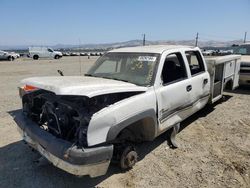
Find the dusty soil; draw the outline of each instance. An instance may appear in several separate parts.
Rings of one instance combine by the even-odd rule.
[[[21,79],[32,76],[36,76],[57,75],[57,70],[60,69],[64,71],[65,75],[79,75],[80,63],[81,63],[82,74],[86,71],[96,58],[87,59],[86,57],[65,57],[59,60],[36,60],[20,59],[13,62],[0,61],[0,86],[1,90],[0,95],[0,187],[101,187],[250,187],[250,87],[239,88],[235,92],[225,93],[224,99],[212,106],[209,106],[191,117],[180,125],[182,129],[176,138],[180,148],[174,149],[170,149],[166,140],[168,133],[162,135],[153,142],[145,143],[138,146],[138,151],[140,160],[131,171],[122,172],[114,165],[112,165],[105,176],[92,179],[88,177],[76,177],[65,172],[50,165],[39,165],[34,161],[39,158],[39,154],[32,152],[30,148],[21,141],[21,138],[16,130],[15,124],[8,112],[20,108],[21,104],[18,95],[17,87]]]

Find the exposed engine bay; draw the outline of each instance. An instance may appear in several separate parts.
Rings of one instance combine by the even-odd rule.
[[[65,96],[55,95],[54,93],[44,90],[38,90],[24,94],[22,98],[23,110],[24,114],[29,117],[32,121],[36,122],[41,128],[47,131],[57,137],[71,142],[79,147],[87,147],[87,131],[89,123],[93,114],[106,107],[119,101],[137,94],[139,93],[137,92],[115,93],[111,94],[107,94],[89,98],[85,96],[71,96],[67,95]]]

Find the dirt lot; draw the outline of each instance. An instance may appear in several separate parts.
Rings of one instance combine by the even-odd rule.
[[[153,142],[141,144],[138,149],[140,160],[133,169],[127,172],[121,172],[115,165],[111,165],[110,169],[106,175],[102,177],[92,179],[88,177],[79,178],[69,174],[50,165],[41,166],[34,162],[40,156],[36,153],[31,151],[21,140],[21,138],[16,130],[14,122],[8,112],[20,108],[21,105],[17,89],[19,82],[22,78],[33,76],[58,75],[56,71],[60,69],[64,71],[65,75],[79,75],[80,69],[79,57],[65,57],[60,60],[39,60],[37,61],[20,59],[13,62],[0,61],[0,86],[1,90],[0,95],[0,187],[101,187],[250,187],[250,88],[240,88],[232,93],[225,93],[224,100],[215,105],[207,107],[182,123],[182,129],[177,138],[180,147],[174,150],[169,148],[166,139],[168,133],[164,134]],[[80,58],[82,73],[86,71],[96,58],[91,57],[89,60],[85,57]]]

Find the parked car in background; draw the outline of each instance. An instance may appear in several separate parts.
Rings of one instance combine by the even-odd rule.
[[[11,54],[16,58],[20,58],[20,54],[19,54],[15,52],[10,52],[10,54]]]
[[[72,53],[71,51],[70,56],[78,56],[77,53],[73,52]]]
[[[70,56],[70,53],[66,52],[61,53],[64,55],[62,56]]]
[[[218,55],[228,55],[233,54],[233,50],[219,50]]]
[[[29,47],[29,57],[30,57],[36,60],[40,58],[51,58],[58,59],[62,57],[62,53],[58,51],[54,51],[52,48],[44,47]]]
[[[17,57],[15,55],[8,52],[2,51],[0,51],[0,60],[7,60],[12,61]]]
[[[212,56],[213,55],[215,51],[213,50],[206,50],[202,51],[202,54],[205,56]]]

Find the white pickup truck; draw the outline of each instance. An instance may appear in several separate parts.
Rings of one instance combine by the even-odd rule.
[[[173,128],[171,140],[175,147],[174,137],[178,130],[179,123],[202,108],[208,103],[212,103],[220,99],[225,86],[235,89],[238,85],[240,62],[240,55],[233,55],[217,58],[213,58],[205,61],[199,48],[183,46],[145,46],[118,49],[112,50],[101,57],[97,61],[84,76],[35,77],[22,80],[22,86],[19,91],[22,99],[23,109],[16,111],[13,115],[24,140],[41,153],[42,156],[59,168],[76,175],[89,175],[93,177],[104,175],[108,169],[111,159],[118,160],[122,169],[129,169],[137,162],[137,154],[133,144],[143,141],[151,141],[168,129]]]

